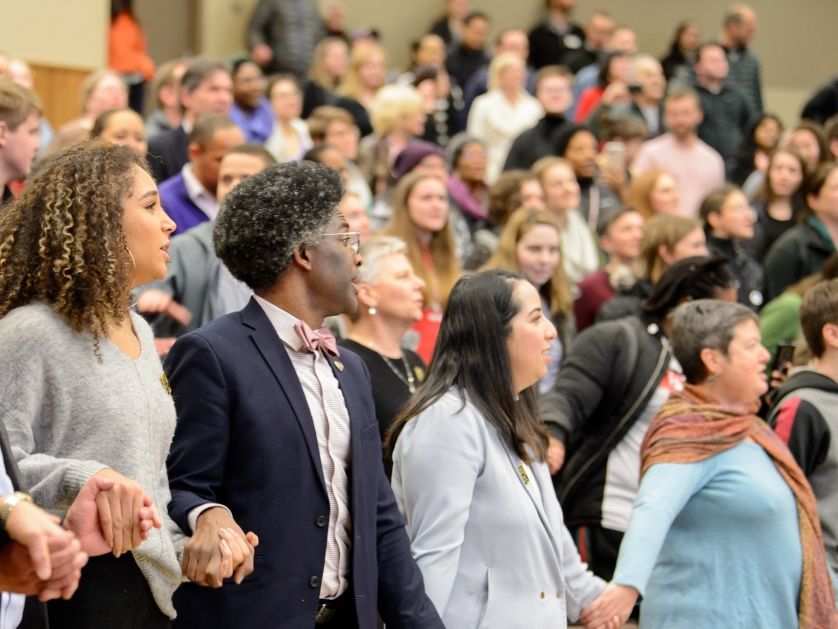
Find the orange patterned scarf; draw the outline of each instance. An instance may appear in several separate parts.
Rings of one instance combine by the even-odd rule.
[[[641,447],[641,476],[655,463],[687,463],[700,461],[735,447],[745,438],[749,438],[764,449],[791,490],[796,500],[803,559],[803,563],[798,615],[800,629],[828,629],[838,627],[838,618],[830,573],[827,564],[815,498],[807,479],[784,444],[761,419],[742,408],[723,407],[701,387],[686,384],[684,391],[673,395],[652,422]]]

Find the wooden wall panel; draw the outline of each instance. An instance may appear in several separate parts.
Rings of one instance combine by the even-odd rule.
[[[46,116],[55,129],[65,123],[80,116],[80,88],[85,78],[93,69],[86,69],[59,67],[40,64],[32,64],[35,90],[42,99]]]

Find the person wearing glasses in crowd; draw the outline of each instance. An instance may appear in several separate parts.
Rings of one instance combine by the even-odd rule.
[[[303,627],[374,627],[379,614],[388,627],[399,629],[442,629],[442,624],[427,595],[381,462],[381,445],[368,372],[360,358],[346,349],[338,349],[333,337],[321,328],[326,317],[355,311],[358,304],[359,234],[350,232],[337,207],[344,190],[339,175],[323,165],[304,161],[275,165],[247,179],[229,193],[215,224],[214,243],[218,256],[234,276],[255,291],[245,309],[223,317],[178,339],[164,363],[173,391],[179,421],[168,461],[172,492],[169,512],[183,530],[210,541],[224,528],[255,530],[261,537],[255,573],[236,590],[204,590],[185,584],[176,595],[180,627],[266,627],[296,629]]]

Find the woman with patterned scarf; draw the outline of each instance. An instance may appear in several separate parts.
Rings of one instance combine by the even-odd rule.
[[[602,598],[588,608],[582,622],[594,626],[614,616],[626,619],[639,594],[642,598],[640,627],[828,629],[838,627],[833,576],[826,563],[819,518],[811,488],[786,447],[755,414],[768,385],[764,371],[770,356],[761,344],[757,317],[745,306],[710,300],[700,300],[684,304],[675,311],[671,342],[688,382],[683,392],[672,396],[650,425],[641,449],[641,483],[612,583]]]

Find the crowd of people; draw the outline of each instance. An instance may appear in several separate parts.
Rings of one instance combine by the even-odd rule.
[[[601,10],[577,25],[574,0],[547,0],[544,19],[527,32],[501,25],[465,0],[445,0],[445,13],[411,44],[409,68],[395,69],[376,29],[346,32],[343,6],[332,2],[322,16],[313,0],[258,0],[247,28],[247,50],[231,59],[178,58],[154,67],[130,1],[113,0],[108,67],[91,73],[82,86],[79,117],[53,129],[24,60],[0,52],[0,521],[0,628],[332,628],[623,627],[838,628],[835,572],[838,568],[838,453],[830,435],[838,426],[838,108],[834,84],[814,88],[797,121],[765,112],[760,62],[749,48],[759,23],[752,7],[736,2],[719,18],[720,32],[705,38],[689,19],[675,26],[671,47],[661,59],[638,47],[635,31]]]

